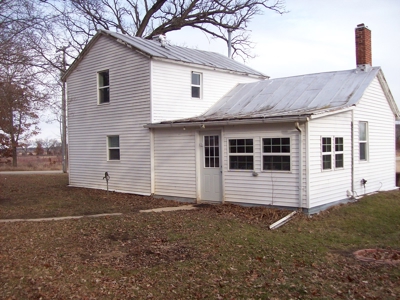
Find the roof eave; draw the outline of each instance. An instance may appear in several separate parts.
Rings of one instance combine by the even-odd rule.
[[[274,123],[299,122],[303,122],[309,120],[310,115],[303,115],[299,116],[288,116],[282,117],[264,118],[242,119],[234,119],[207,121],[208,120],[185,121],[181,122],[175,121],[159,123],[153,123],[147,124],[142,127],[146,128],[169,128],[174,127],[178,128],[187,127],[196,127],[205,128],[205,126],[215,126],[238,125],[249,125],[253,124]]]

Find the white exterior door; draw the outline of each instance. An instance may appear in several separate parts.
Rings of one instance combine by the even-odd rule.
[[[201,196],[201,200],[206,201],[222,202],[222,161],[220,156],[221,150],[221,145],[220,136],[217,132],[216,134],[202,133],[200,136],[201,140],[200,144],[201,156],[201,165],[200,169],[201,175],[201,191],[200,189]]]

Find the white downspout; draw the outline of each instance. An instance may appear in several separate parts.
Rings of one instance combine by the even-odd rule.
[[[303,185],[303,162],[302,151],[302,131],[299,125],[299,121],[295,123],[295,127],[299,132],[299,208],[302,208],[303,204],[302,201],[303,201],[302,197]]]
[[[355,192],[354,187],[354,166],[355,162],[354,147],[354,110],[352,110],[351,131],[351,190],[353,197]]]

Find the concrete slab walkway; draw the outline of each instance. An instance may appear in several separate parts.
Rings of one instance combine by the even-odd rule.
[[[173,207],[168,207],[160,208],[145,210],[140,210],[141,213],[156,212],[167,212],[171,211],[186,210],[194,210],[198,208],[192,205],[183,205],[185,206]]]
[[[68,220],[72,219],[91,218],[110,216],[119,216],[123,214],[121,213],[107,213],[103,214],[88,215],[76,216],[54,217],[47,218],[25,219],[0,219],[0,223],[23,222],[34,222],[49,221]],[[173,207],[166,207],[153,209],[143,210],[138,211],[142,213],[155,212],[165,212],[183,210],[193,210],[198,208],[191,205],[183,205],[185,206]]]
[[[29,219],[2,219],[1,218],[0,223],[21,222],[32,222],[49,221],[68,220],[72,219],[91,218],[101,217],[108,216],[119,216],[123,214],[121,213],[110,213],[108,214],[102,214],[90,215],[76,216],[56,217],[45,218]]]

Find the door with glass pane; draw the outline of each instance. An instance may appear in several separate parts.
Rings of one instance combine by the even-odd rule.
[[[203,133],[205,134],[201,134],[201,144],[200,142],[201,150],[201,177],[201,200],[208,201],[220,202],[222,198],[222,186],[221,188],[222,180],[222,163],[220,155],[221,149],[221,143],[219,134],[207,134]]]

